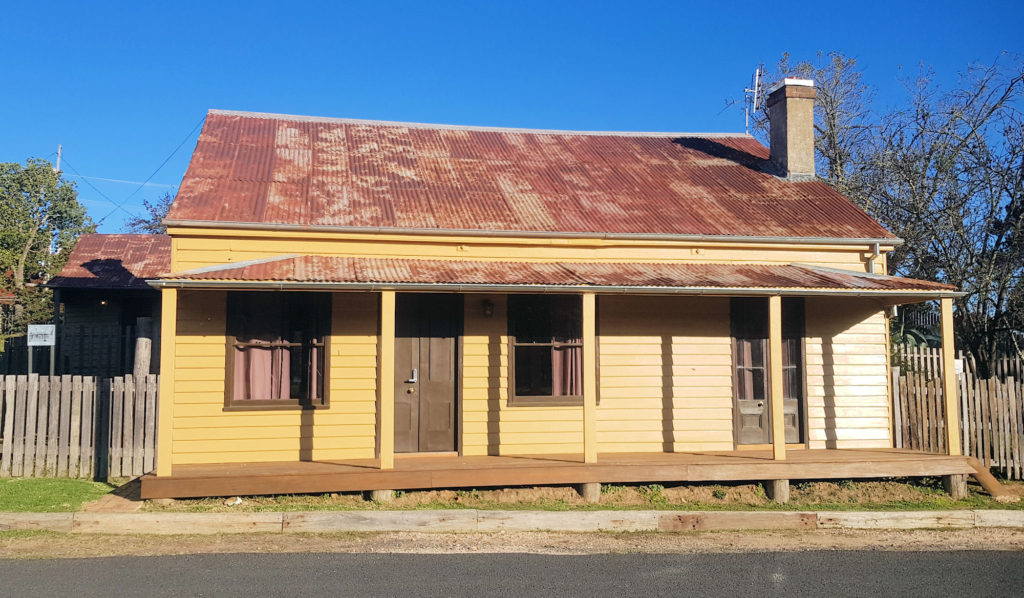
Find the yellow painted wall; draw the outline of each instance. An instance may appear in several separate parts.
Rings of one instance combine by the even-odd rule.
[[[887,322],[878,305],[871,300],[847,298],[807,298],[806,303],[806,340],[808,408],[811,448],[882,448],[892,446],[889,407]]]
[[[583,407],[507,407],[508,349],[506,299],[504,295],[468,295],[465,300],[465,313],[463,353],[463,450],[465,455],[569,454],[583,453]],[[494,303],[494,314],[489,317],[484,316],[482,305],[484,300]]]
[[[641,452],[731,450],[733,440],[731,354],[728,299],[691,297],[641,297],[599,296],[600,404],[598,408],[598,439],[600,452]]]
[[[724,450],[732,449],[731,364],[727,299],[707,298],[605,296],[598,299],[599,325],[600,403],[596,411],[599,452],[640,452]],[[582,452],[582,407],[531,407],[507,406],[508,352],[504,295],[471,295],[466,298],[463,385],[464,451],[466,455],[555,453],[574,454]],[[483,316],[482,301],[491,301],[495,307],[493,317]]]
[[[172,460],[174,464],[318,460],[374,457],[377,305],[376,295],[363,293],[334,293],[329,377],[330,409],[314,411],[224,412],[225,350],[225,292],[180,291],[174,392]]]
[[[330,374],[331,408],[314,412],[224,412],[224,292],[181,291],[174,385],[173,463],[189,463],[362,458],[374,457],[377,348],[377,295],[368,293],[335,293]],[[600,403],[597,410],[599,452],[731,450],[732,446],[732,381],[727,298],[598,296]],[[501,239],[324,233],[229,231],[174,229],[172,268],[176,271],[288,254],[547,261],[686,261],[720,263],[807,263],[866,272],[869,248],[570,239]],[[861,299],[811,298],[807,300],[808,410],[812,448],[890,446],[885,329],[878,305]],[[467,295],[465,305],[461,442],[466,455],[501,454],[582,453],[582,407],[507,407],[508,370],[505,300],[503,295]],[[495,305],[493,317],[484,317],[481,303],[487,299]]]
[[[867,272],[868,248],[804,246],[793,245],[659,242],[651,241],[609,241],[597,239],[504,239],[473,237],[441,237],[312,233],[258,233],[251,231],[212,231],[197,229],[177,229],[170,231],[175,235],[173,270],[179,271],[256,259],[295,254],[405,258],[409,257],[481,260],[553,261],[685,261],[711,263],[804,263]]]

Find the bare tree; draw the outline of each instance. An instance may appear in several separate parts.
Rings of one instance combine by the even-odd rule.
[[[146,216],[142,217],[138,216],[133,216],[125,222],[125,230],[130,233],[137,233],[160,234],[166,233],[166,226],[162,223],[170,208],[174,198],[170,193],[165,193],[152,203],[148,200],[144,200],[143,204],[146,211]]]
[[[817,171],[821,179],[851,199],[906,241],[889,258],[890,273],[946,282],[956,286],[967,294],[956,301],[954,317],[958,343],[976,357],[981,374],[988,377],[996,354],[1019,349],[1024,328],[1024,290],[1020,285],[1024,269],[1024,126],[1021,110],[1024,99],[1024,65],[1018,57],[1001,56],[993,65],[968,67],[955,88],[944,90],[935,85],[931,71],[925,68],[909,83],[907,107],[876,115],[872,109],[873,90],[865,84],[855,60],[834,52],[794,64],[784,54],[766,83],[789,77],[814,78],[817,89],[815,121]],[[769,124],[765,110],[755,115],[755,132],[765,141]]]
[[[964,73],[958,87],[944,92],[933,84],[931,71],[925,70],[910,84],[910,106],[883,116],[862,176],[867,208],[905,242],[890,257],[890,270],[906,275],[947,282],[967,293],[956,301],[955,329],[962,347],[973,353],[983,377],[989,375],[996,354],[1006,349],[1015,329],[1020,330],[1020,284],[1024,268],[1024,167],[1022,103],[1024,99],[1024,66],[1019,62],[998,61],[991,66],[973,66]]]
[[[817,93],[815,104],[815,129],[816,171],[826,182],[864,207],[866,200],[863,194],[863,172],[871,142],[877,126],[871,107],[874,91],[862,81],[862,73],[856,68],[856,59],[847,57],[837,52],[824,53],[819,52],[814,61],[802,61],[792,64],[788,53],[784,54],[775,66],[775,72],[766,76],[766,89],[773,83],[788,77],[814,79]],[[754,116],[755,134],[767,143],[769,122],[767,110],[761,109]]]

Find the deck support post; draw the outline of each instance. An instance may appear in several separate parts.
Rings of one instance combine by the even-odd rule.
[[[589,503],[599,503],[601,494],[601,483],[592,482],[590,483],[582,483],[577,485],[576,490],[584,500]]]
[[[954,456],[961,455],[960,436],[959,426],[960,422],[959,404],[955,366],[953,312],[953,298],[945,297],[940,299],[941,330],[942,336],[942,384],[943,400],[945,408],[946,440],[949,455]]]
[[[175,357],[178,291],[174,288],[161,288],[161,323],[160,374],[158,391],[157,448],[156,476],[170,476],[172,472],[172,444],[174,392]]]
[[[790,484],[788,479],[770,480],[765,482],[765,489],[767,497],[778,504],[785,504],[789,502],[790,496]]]
[[[378,389],[377,416],[377,454],[380,469],[394,469],[394,424],[395,390],[394,376],[396,309],[394,290],[380,292],[380,312],[379,316],[380,328],[377,385]]]
[[[368,497],[370,501],[378,503],[386,503],[391,502],[394,498],[394,490],[373,490],[368,492]]]
[[[596,402],[597,390],[597,383],[596,318],[596,297],[594,293],[584,293],[582,297],[583,373],[583,429],[584,463],[592,463],[597,461]]]
[[[943,489],[955,500],[960,500],[968,497],[967,482],[967,474],[952,474],[942,476]]]
[[[782,299],[780,295],[769,296],[769,368],[770,389],[768,395],[771,422],[772,436],[773,460],[786,460],[786,445],[784,416],[782,334]]]

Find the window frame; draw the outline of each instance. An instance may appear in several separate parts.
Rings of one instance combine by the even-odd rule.
[[[507,295],[506,300],[506,323],[508,362],[508,394],[507,405],[511,407],[561,407],[582,406],[585,400],[582,387],[579,395],[540,395],[520,396],[516,394],[515,357],[517,347],[549,347],[553,349],[561,347],[579,347],[582,353],[584,344],[582,336],[582,308],[580,312],[580,343],[558,342],[553,337],[551,342],[544,343],[534,342],[517,342],[512,320],[512,305],[513,299],[517,295]],[[582,303],[582,295],[572,294],[567,296],[578,297]],[[583,368],[587,367],[586,359],[583,359]],[[597,386],[600,386],[599,380]]]
[[[330,376],[331,334],[333,321],[333,293],[289,291],[227,291],[225,301],[225,362],[224,399],[223,412],[258,411],[321,410],[330,408]],[[236,336],[231,334],[232,297],[238,297],[244,293],[284,293],[298,297],[317,297],[311,301],[323,301],[323,306],[308,306],[322,311],[324,319],[316,325],[321,329],[323,341],[312,341],[310,345],[319,347],[323,354],[322,383],[322,396],[314,402],[308,397],[282,399],[238,400],[234,399],[234,377],[235,349],[240,345],[256,346],[257,344],[239,342]],[[258,344],[263,347],[301,347],[307,345],[278,339],[270,344]]]

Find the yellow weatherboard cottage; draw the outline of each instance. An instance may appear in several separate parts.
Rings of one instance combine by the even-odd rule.
[[[884,256],[900,241],[845,198],[813,178],[813,84],[787,79],[769,97],[773,126],[770,151],[746,135],[545,131],[394,123],[211,111],[166,224],[172,240],[170,273],[152,282],[163,294],[158,466],[142,483],[145,497],[538,484],[748,479],[767,480],[781,498],[791,478],[972,474],[950,429],[950,456],[892,450],[886,309],[897,304],[941,298],[948,350],[951,286],[887,276]]]

